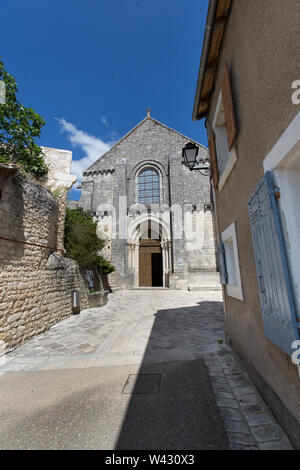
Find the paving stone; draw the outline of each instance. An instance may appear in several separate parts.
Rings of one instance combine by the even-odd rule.
[[[211,356],[207,357],[204,353],[203,356],[203,357],[207,366],[210,367],[208,366],[218,367],[220,366],[220,362],[218,358],[212,358]]]
[[[231,388],[225,378],[216,377],[214,376],[210,376],[210,379],[213,387],[216,388],[224,388],[228,390],[229,391],[231,391]]]
[[[240,434],[251,435],[251,433],[248,427],[245,422],[241,421],[226,420],[224,424],[226,431],[240,433]]]
[[[262,450],[293,450],[292,446],[289,444],[279,441],[271,441],[273,442],[269,442],[259,443],[259,449]]]
[[[38,357],[40,358],[34,357],[22,357],[13,359],[10,363],[11,364],[23,364],[30,365],[34,366],[35,365],[38,367],[48,359],[48,356],[43,356],[45,357]]]
[[[228,376],[226,378],[232,387],[246,387],[250,385],[251,385],[249,381],[244,375],[240,374],[236,375],[230,376]]]
[[[220,392],[216,391],[215,394],[216,398],[222,398],[231,399],[235,399],[234,394],[230,392]]]
[[[256,414],[252,416],[248,416],[247,419],[249,426],[255,426],[263,424],[272,424],[273,422],[272,418],[268,414],[264,413],[259,413],[261,414]]]
[[[253,387],[249,386],[244,386],[240,387],[240,386],[238,387],[233,387],[233,391],[236,396],[238,397],[242,397],[245,395],[250,395],[254,393],[256,393],[256,391]]]
[[[224,408],[220,407],[220,412],[223,417],[225,422],[226,422],[226,420],[245,421],[242,413],[237,409]]]
[[[252,436],[238,433],[228,432],[227,434],[230,443],[243,445],[250,446],[255,446],[255,442]]]
[[[8,363],[0,367],[0,372],[14,371],[18,371],[22,370],[25,366],[25,364],[12,364]]]
[[[221,371],[222,373],[223,369],[220,363],[215,363],[211,364],[205,357],[204,360],[205,358],[205,362],[209,370],[214,371]]]
[[[247,419],[258,414],[263,413],[265,412],[265,408],[260,404],[256,404],[254,405],[250,405],[244,406],[242,407],[243,413]]]
[[[280,438],[280,431],[277,425],[271,424],[264,424],[266,425],[262,425],[256,426],[251,428],[253,434],[258,442],[265,442],[275,440]]]
[[[0,367],[7,364],[7,363],[11,362],[14,358],[15,357],[9,357],[9,355],[5,355],[5,356],[0,357]]]
[[[241,373],[241,370],[238,364],[233,360],[224,360],[226,361],[221,360],[222,366],[224,370],[227,369],[233,370],[233,373],[237,372]]]
[[[40,365],[34,364],[29,365],[31,364],[29,364],[25,366],[22,370],[25,371],[33,371],[37,370],[37,366],[40,370],[41,367],[42,369],[43,363],[38,364]]]
[[[236,400],[227,399],[219,397],[217,397],[217,402],[218,406],[223,407],[221,408],[225,408],[238,409],[239,407],[239,406]]]
[[[222,368],[223,367],[211,366],[206,363],[208,369],[211,375],[212,374],[216,373],[219,374],[219,373],[223,376],[224,376],[224,372]]]
[[[241,406],[258,405],[260,404],[257,394],[253,393],[252,394],[244,395],[238,398],[238,401]]]
[[[231,393],[232,391],[232,390],[228,384],[224,383],[216,384],[212,382],[212,386],[215,392],[216,393],[220,392]]]
[[[213,371],[213,372],[209,370],[209,374],[211,378],[216,378],[223,379],[223,381],[226,380],[224,376],[224,373],[222,372],[217,372]]]
[[[225,350],[223,349],[218,352],[218,356],[224,360],[225,360],[226,357],[232,357],[232,352],[229,350]]]
[[[252,446],[238,444],[232,443],[230,445],[230,449],[233,450],[242,450],[246,451],[253,450],[259,450],[258,447]]]
[[[236,375],[240,374],[240,369],[236,369],[235,367],[224,367],[224,372],[226,376],[229,376]]]

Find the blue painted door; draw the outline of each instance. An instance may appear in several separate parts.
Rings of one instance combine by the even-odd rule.
[[[293,341],[299,339],[299,335],[298,328],[285,251],[282,235],[272,176],[271,172],[267,172],[252,195],[248,203],[257,276],[265,335],[286,353],[291,356],[294,351],[291,347]]]

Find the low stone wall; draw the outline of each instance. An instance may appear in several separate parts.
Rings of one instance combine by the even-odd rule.
[[[88,295],[88,304],[90,308],[100,307],[106,304],[108,300],[108,295],[109,291],[100,291],[96,292],[89,292]]]
[[[77,263],[56,253],[50,255],[45,265],[33,269],[28,265],[22,264],[18,266],[8,266],[1,271],[0,278],[1,297],[0,312],[0,337],[2,341],[2,354],[22,344],[32,337],[43,332],[56,323],[63,320],[72,314],[71,293],[74,288],[81,291],[81,308],[88,308],[88,304],[85,286],[80,274]]]
[[[71,300],[71,291],[78,288],[81,293],[81,308],[88,308],[88,302],[85,284],[78,267],[77,263],[61,256],[61,229],[60,204],[51,192],[37,183],[19,176],[15,176],[15,170],[2,167],[0,169],[0,284],[0,355],[22,344],[30,338],[46,330],[56,323],[66,318],[72,314]]]

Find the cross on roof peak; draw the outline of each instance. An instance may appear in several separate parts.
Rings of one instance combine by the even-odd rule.
[[[152,108],[148,107],[147,112],[147,117],[150,117],[151,113],[151,109]]]

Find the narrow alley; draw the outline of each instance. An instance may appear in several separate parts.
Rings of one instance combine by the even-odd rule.
[[[223,309],[221,292],[199,292],[175,291],[164,289],[137,289],[111,293],[107,304],[101,308],[88,309],[57,324],[47,331],[0,359],[0,395],[1,399],[0,418],[1,422],[0,445],[1,449],[195,449],[292,449],[290,443],[274,419],[224,339]]]

